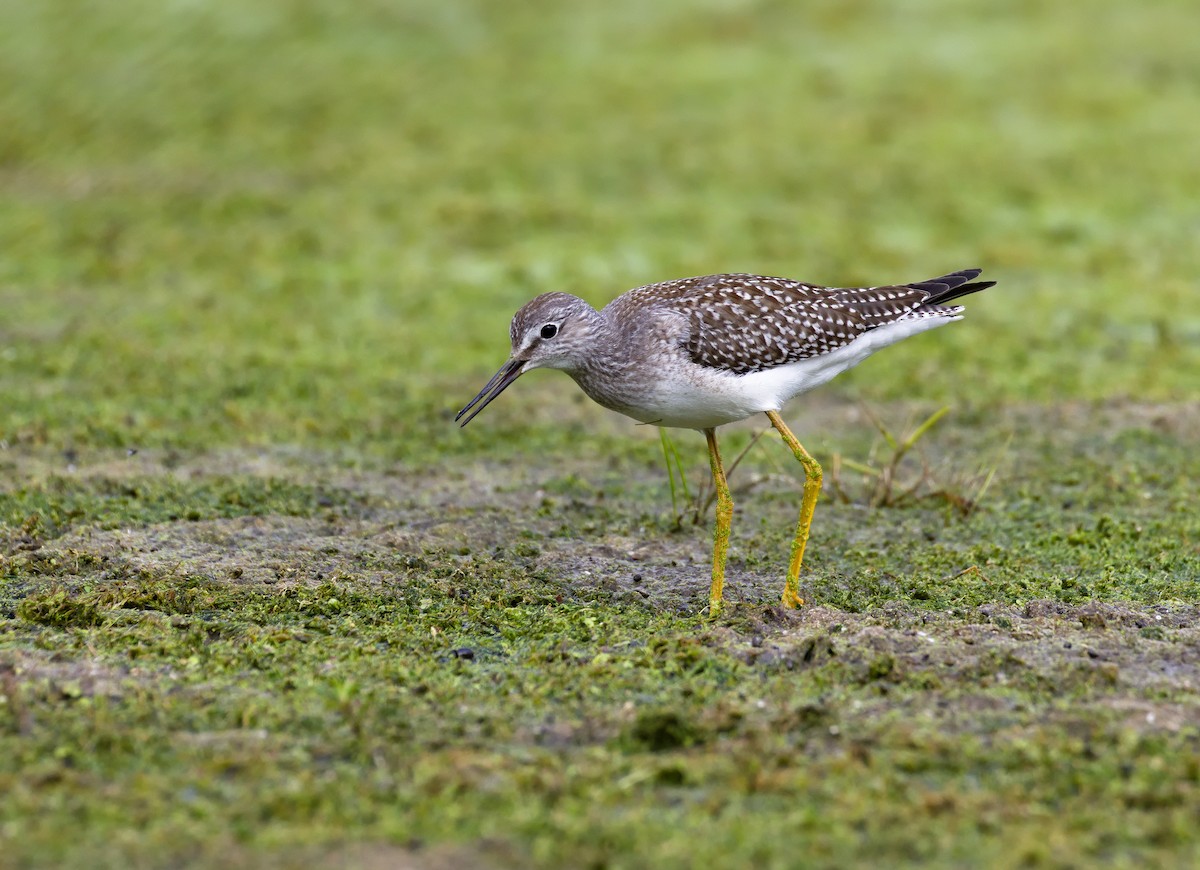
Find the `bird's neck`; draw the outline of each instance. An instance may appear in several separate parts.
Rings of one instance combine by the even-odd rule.
[[[593,373],[609,370],[628,354],[622,351],[621,334],[605,312],[592,309],[587,313],[587,341],[582,353],[577,356],[576,365],[566,371],[577,380]]]
[[[577,365],[567,371],[589,397],[602,406],[627,414],[636,397],[629,394],[630,389],[639,390],[649,387],[642,383],[649,375],[645,367],[639,367],[630,344],[637,342],[630,332],[619,328],[610,318],[610,313],[599,311],[590,320],[590,334],[586,353],[581,355]]]

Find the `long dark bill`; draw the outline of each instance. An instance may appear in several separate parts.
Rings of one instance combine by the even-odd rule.
[[[460,428],[468,424],[472,419],[521,375],[524,361],[520,360],[511,360],[502,367],[488,382],[484,387],[455,417],[456,422],[467,415],[460,423]]]

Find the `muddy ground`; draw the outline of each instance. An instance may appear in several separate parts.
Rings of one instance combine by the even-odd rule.
[[[532,800],[551,814],[503,837],[474,822],[465,836],[435,811],[397,853],[417,867],[556,862],[568,847],[604,863],[623,852],[598,833],[643,799],[653,806],[679,776],[701,790],[793,790],[780,773],[741,786],[736,771],[785,742],[805,747],[832,782],[849,771],[822,767],[847,756],[899,789],[914,787],[908,764],[936,770],[920,820],[899,819],[878,837],[925,856],[935,826],[980,812],[958,766],[1028,770],[1021,840],[1031,864],[1061,865],[1076,848],[1095,857],[1111,846],[1087,814],[1112,812],[1105,784],[1077,793],[1085,838],[1043,849],[1056,765],[1093,764],[1099,784],[1121,780],[1121,752],[1159,777],[1132,801],[1169,804],[1149,853],[1136,824],[1120,855],[1180,856],[1196,848],[1179,821],[1200,805],[1200,772],[1187,766],[1200,740],[1200,530],[1193,512],[1195,407],[1112,405],[957,421],[901,467],[901,478],[924,481],[915,497],[896,507],[869,506],[870,481],[845,474],[818,508],[800,611],[777,606],[800,481],[760,443],[739,470],[726,613],[708,618],[709,522],[676,521],[659,456],[646,445],[621,458],[557,455],[549,462],[471,459],[415,468],[387,461],[342,462],[302,451],[262,450],[186,456],[148,451],[68,455],[14,447],[1,452],[8,520],[3,527],[4,608],[0,644],[14,783],[23,783],[25,812],[63,798],[62,773],[27,779],[45,747],[72,743],[50,724],[100,701],[120,711],[113,734],[137,733],[145,702],[170,712],[173,754],[241,757],[301,740],[291,715],[275,709],[283,686],[374,698],[369,712],[352,700],[319,703],[334,734],[351,713],[374,724],[352,726],[344,749],[312,748],[318,757],[365,750],[392,783],[410,781],[412,758],[442,758],[454,789],[475,789],[486,776],[510,776],[513,753],[552,751],[562,764],[580,764],[605,746],[619,768],[593,775],[642,782],[629,759],[648,758],[647,788],[596,799],[612,811],[591,834],[566,834],[541,786],[513,786],[514,807]],[[296,823],[322,836],[282,851],[248,835],[219,849],[201,832],[187,855],[204,862],[304,864],[316,855],[395,855],[395,837],[370,824],[346,843],[343,823],[303,816]],[[832,863],[865,855],[852,830],[878,812],[867,798],[827,820],[825,857]],[[861,413],[850,407],[827,423],[829,436],[867,464],[886,461],[886,449],[864,438]],[[149,762],[127,747],[104,776],[145,769],[178,789],[178,758]],[[419,688],[434,719],[387,710],[389,692],[408,697]],[[978,506],[966,513],[941,493],[975,494],[984,471],[994,479]],[[663,772],[662,759],[674,753],[707,774]],[[495,707],[487,686],[511,684],[521,700]],[[370,734],[399,727],[407,736],[382,748]],[[1000,447],[994,467],[980,469],[973,458]],[[682,817],[675,847],[686,850],[690,820]],[[375,805],[379,798],[352,792],[341,800]],[[1002,855],[1001,826],[984,837]],[[462,752],[484,755],[459,770]],[[426,755],[388,755],[421,745]],[[737,766],[714,773],[729,752]],[[112,860],[143,854],[133,845]]]
[[[615,604],[700,615],[707,607],[711,511],[697,527],[687,520],[674,526],[653,467],[629,469],[586,457],[560,457],[553,470],[475,461],[429,469],[386,468],[371,472],[320,468],[318,457],[297,452],[261,451],[185,459],[167,455],[21,456],[6,463],[11,472],[116,481],[168,476],[189,482],[222,475],[295,479],[339,495],[338,507],[326,496],[324,517],[248,516],[108,529],[85,527],[36,545],[39,560],[86,561],[154,575],[199,575],[234,584],[284,587],[342,577],[385,589],[397,580],[378,557],[382,554],[466,561],[481,553],[537,572],[569,596],[580,591],[608,593]],[[772,540],[786,541],[788,504],[798,495],[799,480],[778,474],[747,474],[759,486],[739,494],[727,595],[732,603],[753,602],[758,608],[717,633],[749,661],[776,659],[810,665],[812,637],[836,632],[837,643],[821,647],[868,656],[893,655],[906,672],[973,669],[983,659],[1011,660],[1018,669],[1036,674],[1075,668],[1142,689],[1197,689],[1196,606],[1179,601],[1155,604],[1120,601],[999,600],[940,612],[897,599],[860,612],[823,606],[819,594],[795,614],[769,606],[779,589],[781,564],[769,552],[748,569],[744,553],[761,539],[742,545],[738,533],[765,511],[758,502],[764,485],[778,503],[770,515],[783,526]],[[1010,431],[1045,435],[1087,422],[1111,443],[1130,432],[1156,431],[1183,442],[1200,433],[1200,410],[1191,406],[1143,406],[1118,403],[1098,409],[1072,405],[1048,415],[1009,412]],[[836,502],[828,493],[818,513],[814,550],[822,549],[821,529],[828,524],[853,541],[874,531],[913,530],[931,541],[955,522],[937,509],[914,512],[874,508],[866,531],[859,524],[868,507]],[[1179,704],[1158,711],[1131,703],[1150,727],[1169,727],[1182,721]],[[836,433],[865,423],[860,409],[845,406],[829,426]],[[1021,483],[1010,457],[1006,457],[998,488]],[[982,571],[965,556],[943,580]],[[650,486],[622,489],[622,476],[645,473]],[[958,454],[974,441],[960,435]],[[1064,440],[1064,454],[1080,448]],[[11,541],[11,552],[31,549]],[[1170,631],[1173,643],[1162,643],[1163,631]]]

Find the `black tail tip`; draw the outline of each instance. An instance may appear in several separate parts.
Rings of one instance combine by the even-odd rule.
[[[923,290],[930,295],[923,304],[930,305],[944,304],[964,296],[981,291],[996,285],[997,281],[970,282],[981,273],[981,269],[974,268],[962,270],[934,279],[909,285],[915,289]]]

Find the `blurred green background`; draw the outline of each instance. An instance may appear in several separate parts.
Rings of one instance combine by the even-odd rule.
[[[1193,2],[1055,4],[960,2],[519,2],[117,2],[98,4],[43,0],[0,5],[0,440],[55,448],[283,443],[350,447],[415,461],[434,453],[494,449],[534,432],[541,450],[594,425],[606,412],[566,399],[575,387],[559,375],[530,377],[488,410],[488,424],[457,434],[450,417],[505,357],[510,314],[533,294],[565,288],[599,305],[633,285],[712,271],[754,271],[838,284],[917,280],[972,265],[1001,285],[970,302],[969,320],[890,350],[826,389],[875,401],[910,397],[977,405],[1118,397],[1165,400],[1200,397],[1200,159],[1200,68]]]
[[[507,866],[795,866],[799,854],[813,866],[1196,866],[1200,765],[1196,760],[1197,401],[1200,397],[1200,64],[1196,1],[869,0],[658,2],[0,0],[0,866],[480,866],[484,850],[512,850]],[[753,271],[830,284],[909,282],[976,265],[1000,285],[969,300],[966,320],[893,347],[789,409],[788,420],[829,471],[802,587],[813,606],[792,619],[774,610],[797,504],[796,465],[767,443],[739,469],[729,617],[706,619],[708,530],[672,520],[656,432],[593,406],[563,374],[530,374],[461,432],[452,417],[506,358],[510,315],[534,294],[567,289],[599,305],[637,284],[718,271]],[[889,461],[857,398],[895,430],[947,403],[953,412],[905,462],[930,468],[928,499],[877,510],[849,464]],[[700,438],[680,436],[681,465],[707,476]],[[729,458],[750,441],[746,426],[723,441]]]

